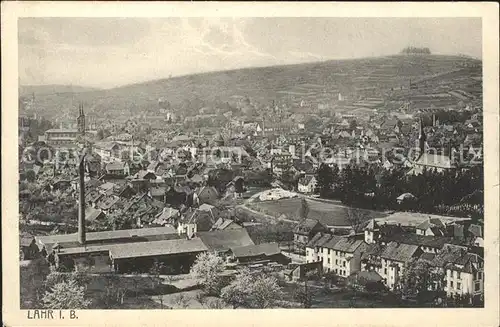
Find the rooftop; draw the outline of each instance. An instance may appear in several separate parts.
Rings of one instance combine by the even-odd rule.
[[[281,251],[277,243],[264,243],[256,245],[250,245],[230,248],[232,252],[235,257],[248,257],[262,255],[270,256],[281,253]]]
[[[254,243],[250,237],[246,229],[242,228],[243,229],[217,230],[219,231],[200,232],[196,234],[210,250],[222,252],[229,250],[232,248],[237,247],[252,245],[254,245]]]
[[[99,243],[112,242],[121,239],[128,239],[138,237],[152,237],[173,234],[177,235],[177,231],[171,226],[166,226],[164,227],[147,228],[137,229],[132,229],[86,233],[86,241],[89,243]],[[41,236],[36,236],[35,238],[42,246],[44,245],[49,248],[56,243],[64,247],[77,247],[78,241],[77,233],[67,234]]]
[[[110,250],[110,254],[113,259],[121,259],[153,256],[177,254],[199,252],[203,252],[209,250],[199,238],[194,238],[189,240],[183,239],[150,242],[130,243],[121,244],[120,246],[113,246]]]

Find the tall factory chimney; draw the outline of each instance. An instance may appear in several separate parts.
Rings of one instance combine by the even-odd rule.
[[[86,154],[85,149],[82,152],[82,156],[80,159],[78,171],[79,175],[79,198],[78,221],[78,241],[81,245],[85,245],[86,240],[85,227],[85,186],[84,182],[85,170],[85,156]]]

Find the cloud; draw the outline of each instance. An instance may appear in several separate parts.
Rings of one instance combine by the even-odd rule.
[[[21,18],[19,22],[19,75],[22,84],[34,84],[53,83],[108,87],[184,74],[246,67],[285,64],[341,58],[358,57],[395,53],[410,43],[429,46],[433,52],[475,54],[481,51],[481,21],[460,18],[446,19],[402,19],[328,18]]]

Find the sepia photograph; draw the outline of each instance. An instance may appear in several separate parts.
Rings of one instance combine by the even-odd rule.
[[[241,17],[220,15],[169,17],[87,17],[38,16],[17,18],[17,83],[9,86],[17,90],[17,172],[9,172],[18,202],[15,237],[19,240],[17,268],[20,310],[27,310],[27,319],[50,319],[68,309],[67,319],[76,319],[76,310],[185,309],[305,309],[436,308],[485,308],[486,229],[499,213],[485,210],[485,162],[491,159],[486,152],[484,126],[487,116],[483,96],[484,25],[482,17]],[[498,102],[490,111],[498,121]]]

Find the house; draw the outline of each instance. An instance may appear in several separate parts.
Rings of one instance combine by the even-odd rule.
[[[385,287],[383,283],[383,278],[375,271],[358,271],[348,276],[348,283],[356,289],[363,291],[376,291],[384,289]]]
[[[180,212],[177,209],[169,207],[164,207],[162,210],[155,218],[152,222],[152,224],[158,225],[162,225],[163,226],[169,224],[173,225],[172,224],[177,221],[177,220],[180,216]]]
[[[104,212],[102,210],[90,207],[91,208],[87,208],[85,212],[85,218],[87,222],[92,222],[102,220],[106,216]]]
[[[130,173],[130,169],[128,163],[124,162],[120,162],[119,161],[115,162],[111,162],[106,165],[105,169],[106,173],[115,176],[128,176]]]
[[[196,236],[199,237],[209,250],[215,252],[219,254],[228,254],[231,248],[243,246],[254,245],[254,243],[250,237],[246,229],[242,228],[241,229],[221,230],[204,232],[200,232],[196,233]]]
[[[445,231],[445,226],[441,220],[437,218],[429,218],[416,226],[416,234],[418,235],[431,236],[444,236],[446,232]]]
[[[393,289],[398,285],[403,269],[408,262],[414,258],[418,258],[423,252],[418,245],[414,245],[395,242],[391,242],[382,248],[378,255],[371,255],[379,261],[375,265],[375,271],[384,279],[384,283],[389,289]]]
[[[353,273],[361,270],[361,259],[362,255],[369,246],[363,240],[353,236],[340,236],[328,234],[317,233],[306,246],[306,262],[322,261],[323,270],[327,272],[333,272],[337,275],[343,277],[348,277]]]
[[[165,202],[166,200],[166,191],[164,188],[158,187],[151,187],[149,191],[149,194],[152,198],[162,202]]]
[[[206,247],[199,239],[184,240],[186,239],[172,239],[168,240],[162,240],[150,242],[145,242],[127,243],[107,246],[111,262],[112,270],[117,272],[124,273],[135,271],[138,267],[145,272],[152,267],[155,261],[161,262],[174,273],[189,273],[190,267],[195,263],[198,254],[208,251]]]
[[[196,189],[195,192],[196,196],[194,201],[199,204],[207,203],[208,204],[215,204],[219,198],[219,193],[215,187],[211,186],[203,186],[203,187]]]
[[[484,241],[483,228],[479,225],[475,224],[471,224],[468,229],[469,234],[472,238],[472,242],[471,242],[474,246],[483,247],[484,247]]]
[[[86,206],[87,205],[92,206],[94,207],[99,200],[103,195],[103,194],[94,189],[89,192],[86,192],[85,197]]]
[[[136,194],[132,187],[130,185],[126,184],[121,184],[123,185],[118,185],[114,186],[112,191],[113,193],[121,198],[129,199],[130,198]]]
[[[297,225],[294,231],[294,245],[298,251],[304,251],[305,247],[313,236],[320,232],[325,233],[329,232],[328,228],[321,223],[317,220],[309,219],[305,219]]]
[[[239,246],[230,248],[229,259],[239,264],[262,263],[274,262],[282,264],[288,264],[291,260],[287,257],[282,254],[278,244],[273,242],[274,243],[263,243],[256,245],[251,245]]]
[[[120,199],[118,196],[114,195],[106,195],[102,197],[101,197],[95,206],[97,209],[101,209],[104,213],[109,213],[113,211],[113,207],[118,203]]]
[[[315,176],[307,175],[299,179],[298,186],[298,191],[302,193],[311,194],[315,193],[315,192],[317,188],[317,180]]]
[[[156,177],[155,173],[145,170],[141,170],[132,176],[133,179],[138,180],[155,180],[156,178]]]
[[[211,211],[207,211],[195,209],[191,209],[186,212],[182,214],[179,220],[177,229],[179,234],[185,234],[188,238],[192,238],[197,232],[201,232],[210,231],[216,219],[213,215]]]
[[[114,194],[113,189],[114,191],[114,188],[118,186],[118,185],[112,182],[106,182],[98,186],[98,188],[97,188],[100,193],[104,195],[109,195]]]
[[[440,253],[435,256],[431,263],[432,266],[444,270],[445,276],[445,282],[444,289],[449,297],[457,294],[462,295],[470,295],[472,299],[480,297],[484,292],[484,258],[478,254],[468,251],[467,248],[450,244],[446,244]]]
[[[242,197],[243,194],[246,190],[245,186],[244,188],[244,183],[245,181],[243,176],[235,176],[226,186],[226,193],[232,195],[236,198],[237,197]]]
[[[244,228],[232,220],[230,219],[225,219],[221,217],[213,224],[211,230],[224,230],[239,229]]]
[[[99,155],[102,161],[102,162],[107,163],[120,160],[121,158],[121,148],[119,144],[115,142],[98,142],[93,145],[93,149],[95,153]]]

